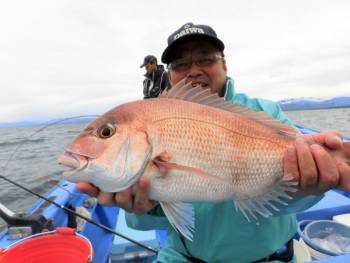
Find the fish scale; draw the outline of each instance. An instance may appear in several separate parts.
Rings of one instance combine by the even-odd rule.
[[[253,187],[258,182],[255,175],[261,176],[261,171],[266,167],[272,168],[267,163],[270,159],[274,163],[281,160],[281,153],[285,150],[281,147],[275,153],[271,150],[273,145],[270,141],[256,140],[251,137],[237,136],[235,137],[230,134],[224,138],[220,134],[224,133],[228,127],[221,129],[215,126],[218,130],[211,129],[207,127],[199,127],[192,121],[181,122],[178,118],[176,122],[171,120],[162,121],[156,123],[163,127],[167,127],[166,131],[162,130],[162,148],[169,149],[169,151],[178,153],[179,157],[173,161],[188,166],[201,168],[212,174],[227,178],[234,178],[244,186],[248,184]],[[251,157],[247,154],[252,150],[255,154],[254,149],[258,149],[266,154],[260,154]],[[175,132],[179,130],[184,131],[180,139],[169,139],[172,138],[177,138]],[[193,133],[205,139],[199,140],[193,140]],[[242,151],[239,145],[245,145],[245,155],[242,156]],[[232,162],[232,160],[240,160],[244,160],[240,162]],[[249,159],[252,159],[252,164],[248,165]],[[228,163],[226,167],[222,165],[224,162]],[[247,168],[239,169],[243,166],[249,166]],[[237,145],[237,147],[230,147],[230,145]],[[208,138],[214,138],[211,142]],[[277,173],[280,177],[282,173]],[[212,136],[215,134],[220,136]],[[279,172],[281,169],[277,169]]]

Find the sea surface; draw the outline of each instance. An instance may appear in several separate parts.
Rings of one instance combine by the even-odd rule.
[[[345,137],[350,137],[350,108],[335,108],[333,109],[327,109],[309,110],[287,111],[285,112],[287,116],[297,124],[305,127],[317,130],[322,131],[336,130],[341,132]]]
[[[67,169],[57,164],[57,158],[64,148],[87,124],[83,124],[59,124],[42,129],[42,126],[34,126],[10,128],[0,128],[0,174],[5,176],[16,182],[25,186],[38,193],[43,194],[51,188],[55,180],[60,180],[62,172]],[[297,124],[310,128],[322,131],[331,130],[337,130],[343,133],[345,136],[350,137],[350,108],[340,108],[336,109],[289,111],[285,114]],[[5,181],[0,179],[0,202],[15,212],[25,212],[30,206],[34,204],[38,198]],[[0,225],[4,223],[0,220]]]
[[[43,126],[34,126],[7,128],[0,128],[0,174],[40,194],[45,194],[45,192],[53,186],[55,181],[62,179],[61,173],[67,169],[57,163],[58,156],[62,153],[65,146],[84,129],[86,123],[83,124],[58,124],[43,129]],[[11,184],[5,181],[0,178],[0,202],[14,212],[24,212],[33,204],[38,200],[38,198]],[[0,226],[4,222],[0,220]]]

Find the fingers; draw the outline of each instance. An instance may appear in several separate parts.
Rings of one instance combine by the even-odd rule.
[[[148,197],[150,187],[150,183],[147,178],[141,177],[138,182],[137,186],[137,190],[134,197],[133,195],[131,187],[122,192],[115,193],[115,205],[119,206],[129,212],[132,212],[138,215],[144,214],[153,208],[157,203],[153,201],[149,200],[149,195]]]
[[[77,183],[76,184],[76,188],[80,191],[89,195],[92,196],[96,197],[98,195],[99,191],[99,189],[91,184],[87,182],[82,181]]]
[[[305,139],[309,140],[310,136],[301,136],[295,140],[294,144],[288,147],[284,155],[283,163],[284,167],[284,175],[292,174],[299,183],[299,190],[294,194],[301,195],[313,195],[320,194],[330,189],[338,187],[342,184],[344,188],[350,188],[350,182],[346,182],[350,175],[349,166],[340,164],[338,165],[333,157],[321,146],[317,144],[310,145]],[[323,141],[327,138],[321,136]]]
[[[142,176],[138,182],[138,186],[137,191],[135,197],[133,211],[137,214],[143,214],[152,209],[156,204],[156,202],[149,200],[149,195],[148,197],[150,187],[150,183],[148,179]]]
[[[325,137],[325,144],[328,148],[333,149],[339,149],[343,146],[342,137],[340,133],[336,133],[334,134],[329,134],[329,135]]]
[[[293,146],[289,146],[286,151],[283,158],[284,174],[285,175],[291,175],[293,176],[295,180],[299,182],[300,176],[298,165],[298,161],[297,157],[296,148]]]
[[[122,192],[117,193],[101,192],[98,188],[91,184],[83,181],[76,184],[76,188],[80,191],[89,195],[97,198],[99,203],[102,205],[111,206],[115,206],[115,205],[124,209],[127,211],[131,211],[132,209],[133,198],[131,194],[131,187],[126,190]]]
[[[335,161],[325,149],[319,145],[315,144],[310,146],[313,155],[319,172],[318,181],[318,192],[321,193],[333,188],[337,187],[339,183],[339,175],[337,167]]]
[[[343,143],[343,149],[345,156],[347,156],[349,161],[350,157],[350,142],[345,142],[347,143]],[[350,162],[347,163],[350,165]]]
[[[340,189],[341,189],[345,191],[350,191],[350,166],[346,164],[343,162],[338,162],[337,165],[339,173],[340,181],[340,185],[339,183]]]
[[[310,188],[314,188],[318,181],[318,171],[314,160],[308,144],[306,142],[303,137],[298,137],[300,138],[297,138],[294,145],[295,145],[296,150],[297,154],[298,166],[300,174],[299,183],[300,190],[305,191],[309,190]]]
[[[343,144],[343,148],[345,159],[346,157],[345,162],[343,161],[337,160],[337,167],[339,172],[340,182],[340,186],[339,184],[340,189],[344,190],[345,191],[350,191],[350,161],[349,163],[350,157],[350,142],[348,142]]]
[[[75,185],[78,190],[91,196],[93,196],[97,198],[99,203],[102,205],[111,206],[115,205],[114,194],[114,193],[101,192],[98,188],[91,184],[87,182],[81,181],[83,182],[79,182]]]
[[[132,212],[134,199],[131,188],[129,188],[121,192],[119,192],[115,194],[115,205],[124,209],[128,212]]]
[[[100,192],[97,197],[98,201],[101,205],[110,206],[115,206],[115,193],[105,192]]]
[[[150,200],[148,194],[149,194],[150,184],[149,179],[141,177],[138,182],[137,189],[135,196],[133,195],[131,187],[121,192],[116,193],[108,192],[103,192],[93,185],[87,182],[80,182],[76,184],[76,188],[81,191],[92,196],[96,197],[101,205],[110,206],[117,206],[124,209],[128,212],[133,212],[138,215],[143,214],[147,212],[156,206],[157,202]]]
[[[331,149],[340,149],[342,146],[342,134],[336,131],[328,131],[326,132],[319,133],[317,134],[312,134],[301,136],[307,139],[306,140],[313,143],[317,143],[323,145],[324,145]]]

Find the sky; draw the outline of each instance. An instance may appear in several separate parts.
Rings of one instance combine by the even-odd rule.
[[[228,68],[228,75],[235,79],[236,92],[243,92],[252,97],[260,97],[273,100],[304,97],[327,98],[337,96],[350,95],[350,1],[324,0],[265,0],[166,1],[162,0],[146,1],[48,0],[0,0],[0,122],[41,120],[88,114],[101,114],[122,103],[142,98],[142,85],[144,70],[139,68],[145,55],[152,54],[159,58],[166,46],[167,37],[185,23],[206,24],[212,26],[221,40],[225,43],[225,52]]]

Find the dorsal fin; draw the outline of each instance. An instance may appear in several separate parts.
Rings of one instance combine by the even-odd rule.
[[[190,89],[192,87],[190,83],[187,83],[186,85],[185,79],[182,79],[181,81],[176,84],[177,85],[172,86],[170,90],[166,90],[160,94],[162,95],[158,96],[161,98],[179,98],[175,96],[178,91],[181,94],[186,90]]]
[[[226,101],[221,97],[211,92],[210,88],[205,88],[201,86],[192,87],[192,82],[186,83],[185,79],[183,79],[169,90],[162,93],[160,98],[179,99],[213,107],[223,110],[243,115],[249,118],[259,122],[274,129],[280,134],[284,136],[289,139],[294,139],[299,132],[295,129],[285,124],[262,111],[258,111],[236,104]]]

